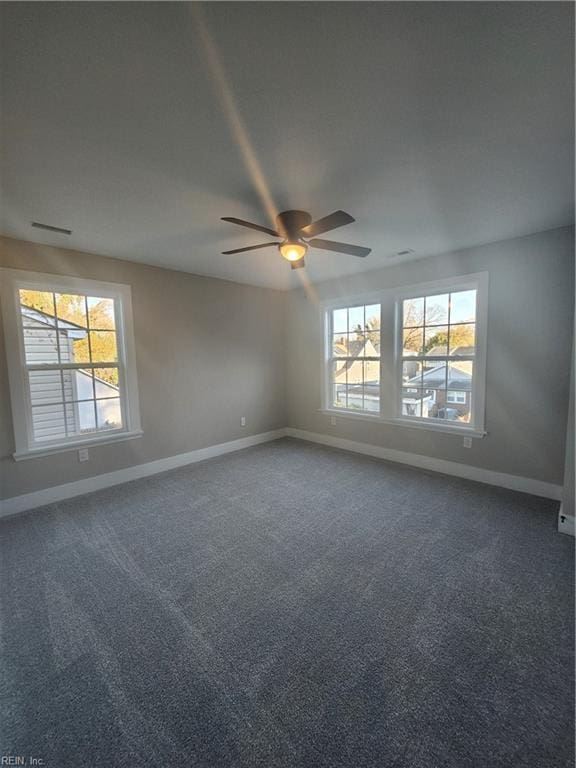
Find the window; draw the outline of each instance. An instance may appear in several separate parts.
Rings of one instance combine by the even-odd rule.
[[[448,431],[464,431],[478,435],[484,434],[484,397],[486,326],[487,274],[483,273],[405,288],[389,289],[367,297],[357,303],[350,301],[325,305],[325,360],[326,370],[323,408],[349,416],[357,415],[381,421]]]
[[[476,320],[477,288],[465,290],[456,290],[407,298],[402,301],[402,381],[400,411],[401,415],[415,418],[451,421],[467,424],[471,421],[472,402],[470,397],[473,387],[476,352]]]
[[[33,274],[18,270],[2,270],[2,306],[4,316],[16,443],[15,459],[60,450],[76,445],[141,435],[131,319],[130,287],[51,275]]]
[[[332,311],[329,318],[330,354],[328,359],[330,392],[329,401],[332,407],[356,411],[380,413],[380,303],[339,308]]]
[[[467,398],[467,392],[451,391],[447,391],[447,402],[451,403],[462,404],[466,404]]]

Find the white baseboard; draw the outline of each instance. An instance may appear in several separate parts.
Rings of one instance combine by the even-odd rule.
[[[49,488],[0,501],[0,518],[21,512],[169,470],[288,436],[416,467],[557,500],[561,500],[561,486],[527,478],[515,476],[431,457],[399,451],[327,435],[291,428],[283,428],[208,447]]]
[[[561,505],[558,515],[558,531],[567,535],[576,536],[576,518],[572,515],[568,515],[563,512],[563,505]]]
[[[506,474],[459,463],[367,444],[333,436],[292,428],[286,428],[286,434],[292,437],[338,448],[449,475],[455,476],[555,500],[561,500],[562,486],[532,479]]]
[[[0,501],[0,517],[4,517],[35,508],[127,482],[246,448],[262,443],[278,439],[286,435],[285,428],[273,431],[262,433],[146,463],[72,482],[14,497]]]

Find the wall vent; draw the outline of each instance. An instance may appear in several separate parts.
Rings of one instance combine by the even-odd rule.
[[[70,235],[72,234],[72,230],[65,228],[55,226],[33,221],[30,226],[37,228],[45,230],[62,234]]]

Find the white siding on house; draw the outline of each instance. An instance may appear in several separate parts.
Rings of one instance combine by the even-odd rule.
[[[32,427],[35,440],[46,441],[84,433],[97,428],[96,417],[97,412],[99,429],[114,428],[121,424],[121,412],[118,388],[98,378],[93,379],[90,371],[78,370],[33,370],[28,372],[32,412]],[[60,350],[60,361],[64,363],[74,362],[73,337],[83,332],[75,328],[56,331],[52,317],[38,319],[27,314],[23,316],[26,362],[31,365],[59,364],[58,341]],[[94,402],[94,394],[99,401]]]

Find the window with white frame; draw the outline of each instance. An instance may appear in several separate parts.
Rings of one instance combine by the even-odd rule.
[[[17,458],[64,449],[75,445],[121,439],[141,434],[136,376],[129,286],[14,270],[2,270],[2,306],[5,326]]]
[[[381,308],[379,303],[374,304],[341,307],[332,311],[328,318],[330,345],[330,353],[328,361],[330,391],[328,397],[330,405],[334,408],[373,413],[380,413],[380,322]]]
[[[462,404],[466,404],[467,400],[467,392],[465,391],[461,392],[457,391],[447,391],[446,399],[448,403]]]
[[[362,301],[333,303],[325,307],[325,364],[324,409],[351,416],[355,413],[383,421],[450,431],[465,431],[484,434],[484,409],[487,273],[409,287],[389,289],[364,297]]]

